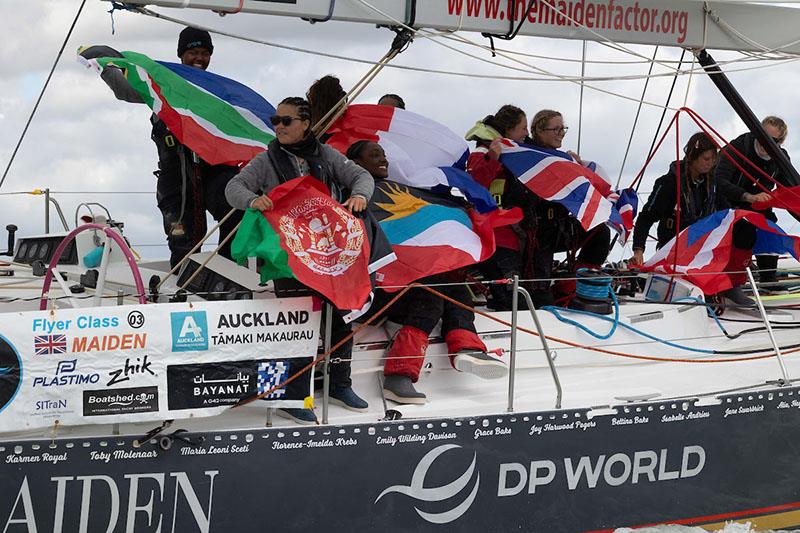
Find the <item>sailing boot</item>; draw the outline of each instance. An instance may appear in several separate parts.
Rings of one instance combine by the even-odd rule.
[[[720,293],[720,294],[724,299],[738,306],[746,306],[750,307],[755,305],[755,301],[746,295],[742,289],[741,285],[738,285]]]
[[[470,373],[483,379],[497,379],[505,377],[508,373],[508,369],[504,363],[486,353],[486,347],[475,332],[464,329],[455,329],[446,333],[445,338],[451,358],[451,363],[456,370]]]
[[[281,417],[292,421],[301,425],[311,425],[317,423],[316,415],[312,409],[294,408],[280,408],[276,410],[276,414]]]
[[[400,404],[422,404],[426,403],[426,395],[416,390],[410,377],[399,375],[389,375],[385,377],[383,385],[383,393],[385,398]]]
[[[368,403],[355,393],[352,388],[348,386],[342,387],[335,387],[330,390],[329,395],[329,399],[331,403],[343,407],[348,410],[356,412],[367,412],[369,407]]]

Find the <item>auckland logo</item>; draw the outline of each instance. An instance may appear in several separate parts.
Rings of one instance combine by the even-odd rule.
[[[444,444],[430,451],[421,459],[414,471],[410,485],[395,485],[384,490],[375,501],[375,503],[388,494],[393,493],[403,494],[421,502],[441,502],[453,498],[462,492],[469,485],[474,473],[475,480],[471,490],[465,499],[449,510],[437,513],[424,512],[415,506],[414,508],[419,515],[428,522],[436,524],[444,524],[452,522],[464,515],[476,498],[480,481],[480,473],[476,471],[476,461],[477,457],[475,453],[471,464],[463,474],[451,483],[440,487],[425,487],[425,481],[429,468],[438,457],[449,450],[462,447],[454,444]]]

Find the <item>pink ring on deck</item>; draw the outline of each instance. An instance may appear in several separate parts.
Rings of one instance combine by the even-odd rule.
[[[57,267],[59,261],[68,244],[79,234],[88,230],[100,230],[104,232],[106,236],[116,242],[126,259],[133,275],[135,284],[137,291],[140,305],[147,303],[145,295],[145,291],[141,275],[132,253],[128,245],[123,238],[109,227],[93,223],[80,226],[65,236],[56,249],[52,257],[45,276],[40,302],[40,310],[47,310],[47,300],[46,296],[49,292],[53,277],[53,273]]]

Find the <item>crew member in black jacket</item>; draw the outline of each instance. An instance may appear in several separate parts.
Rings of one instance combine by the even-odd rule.
[[[225,165],[210,165],[178,141],[162,120],[153,113],[151,117],[152,129],[151,137],[158,150],[158,170],[153,173],[157,176],[156,195],[158,206],[162,214],[164,227],[170,251],[170,265],[175,266],[207,232],[206,209],[218,222],[232,209],[226,200],[224,192],[228,183],[238,172],[238,167]],[[214,49],[210,33],[187,26],[180,34],[177,51],[182,64],[203,70],[207,69]],[[133,103],[144,103],[140,95],[128,82],[124,71],[112,66],[103,69],[101,77],[112,90],[117,99]],[[121,57],[120,53],[107,46],[92,46],[81,51],[81,55],[87,59],[102,57]],[[221,226],[220,242],[233,230],[241,219],[242,211],[237,211]],[[230,241],[220,248],[220,255],[230,259]]]
[[[685,157],[680,163],[681,193],[679,231],[718,210],[729,208],[731,204],[748,203],[769,200],[769,195],[765,193],[751,194],[735,184],[725,180],[717,181],[713,174],[718,155],[716,146],[707,134],[699,132],[691,137],[684,149]],[[675,229],[677,197],[676,163],[672,162],[668,173],[657,179],[647,202],[637,218],[633,235],[633,256],[630,260],[630,265],[641,265],[644,261],[644,253],[649,231],[653,224],[658,221],[656,248],[661,248],[677,234]],[[755,239],[755,230],[751,225],[738,223],[734,227],[734,251],[729,265],[733,271],[738,271],[748,262]],[[748,305],[752,303],[737,286],[725,292],[725,297],[741,305]]]
[[[725,182],[730,183],[752,194],[758,194],[765,189],[772,191],[775,187],[775,181],[786,187],[800,184],[793,183],[792,178],[781,172],[776,161],[772,160],[757,140],[753,133],[748,132],[734,139],[730,144],[748,160],[753,163],[772,179],[766,177],[736,155],[734,151],[727,147],[723,149],[757,181],[753,182],[728,159],[722,153],[715,172],[715,177],[719,183]],[[787,137],[788,128],[784,120],[775,116],[769,116],[762,119],[762,124],[767,134],[771,136],[775,142],[780,147]],[[759,271],[759,278],[761,282],[775,282],[778,257],[774,255],[758,255],[756,259]],[[746,201],[733,202],[732,208],[752,209]],[[776,223],[777,217],[772,210],[760,211],[770,220]],[[785,149],[781,148],[788,158],[788,154]]]

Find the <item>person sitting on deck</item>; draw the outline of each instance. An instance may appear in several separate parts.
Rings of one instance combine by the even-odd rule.
[[[266,194],[282,183],[302,176],[311,175],[327,185],[335,199],[353,212],[363,212],[374,190],[374,180],[367,171],[350,161],[333,148],[320,143],[311,132],[311,108],[307,101],[299,97],[288,97],[280,103],[271,121],[275,128],[276,138],[269,145],[268,150],[255,157],[227,186],[225,194],[231,205],[242,210],[253,208],[263,211],[271,210],[274,204]],[[352,352],[352,339],[332,354],[330,358],[340,361],[330,365],[331,380],[330,401],[353,411],[365,411],[369,405],[353,391],[350,375],[350,363]],[[337,343],[351,333],[351,327],[343,321],[341,313],[336,311],[333,318],[332,344]],[[277,412],[300,423],[314,423],[316,419],[311,409],[284,409]],[[345,190],[349,191],[349,197],[345,197]]]
[[[647,238],[651,226],[658,220],[656,249],[661,248],[683,229],[718,210],[728,208],[730,203],[765,201],[770,198],[766,193],[752,194],[726,180],[715,180],[714,173],[718,155],[716,146],[707,134],[699,132],[692,135],[684,148],[685,157],[680,162],[680,168],[672,161],[668,172],[656,180],[647,202],[637,218],[633,234],[633,256],[629,261],[630,265],[643,265]],[[752,225],[741,220],[733,226],[733,250],[726,271],[741,271],[749,264],[752,248],[755,242],[755,231]],[[744,281],[743,276],[737,285],[721,294],[738,305],[752,305],[753,301],[742,293],[741,285]],[[676,213],[677,197],[677,173],[679,169],[680,175],[680,213]],[[676,229],[676,218],[679,218],[680,227]]]
[[[775,182],[787,187],[797,185],[781,172],[776,161],[772,160],[752,133],[748,132],[731,141],[730,146],[722,149],[754,178],[755,182],[750,179],[727,157],[722,154],[714,174],[719,185],[724,181],[735,185],[754,196],[766,190],[770,191],[775,188]],[[762,121],[762,126],[788,158],[788,152],[781,147],[788,135],[788,128],[784,120],[775,116],[767,116]],[[760,282],[776,282],[777,255],[757,255],[756,259]],[[732,201],[732,207],[752,210],[749,201]],[[771,221],[777,222],[777,217],[771,208],[761,212]],[[733,148],[768,176],[763,175],[734,153]]]
[[[524,142],[528,135],[527,119],[524,110],[512,105],[504,105],[493,115],[489,115],[475,125],[466,135],[467,141],[476,141],[478,147],[470,154],[467,164],[467,170],[473,178],[491,192],[499,207],[507,209],[516,206],[523,207],[529,197],[524,186],[503,165],[499,160],[502,151],[501,138],[507,138],[516,142]],[[495,229],[496,251],[494,255],[480,265],[480,269],[485,278],[492,280],[510,279],[515,275],[520,275],[522,268],[521,243],[520,238],[511,226],[503,226]],[[493,284],[490,287],[491,298],[487,305],[496,311],[507,311],[511,309],[511,290],[509,285]]]
[[[431,332],[441,319],[441,332],[447,345],[451,363],[455,369],[471,373],[485,379],[503,378],[508,373],[504,363],[486,353],[487,348],[477,334],[474,322],[475,316],[474,312],[420,288],[412,288],[388,310],[388,318],[403,326],[395,335],[385,363],[383,393],[386,398],[401,404],[425,404],[426,396],[413,387],[419,378]],[[347,157],[368,171],[376,181],[388,179],[388,162],[383,148],[378,143],[367,141],[358,141],[348,148]],[[472,307],[472,297],[464,282],[466,278],[462,269],[417,280],[422,284],[444,284],[435,288],[452,299],[468,307]],[[373,307],[382,307],[376,303]]]

